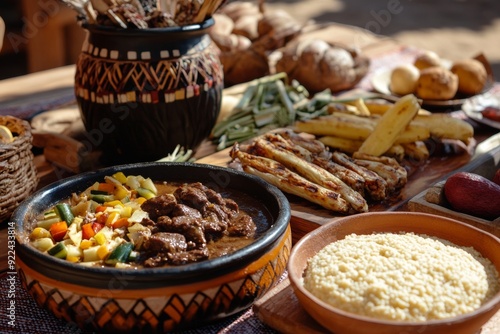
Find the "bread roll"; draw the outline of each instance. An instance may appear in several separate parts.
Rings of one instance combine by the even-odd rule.
[[[418,68],[411,64],[405,64],[396,67],[392,70],[390,79],[390,83],[389,87],[391,91],[395,94],[400,95],[406,95],[415,92],[417,86],[417,82],[420,74]]]
[[[431,51],[426,51],[426,52],[416,57],[415,61],[414,62],[414,66],[421,70],[431,67],[439,66],[441,65],[441,61],[439,56],[435,52]]]
[[[449,70],[441,67],[431,67],[421,71],[417,84],[416,95],[422,99],[433,100],[447,100],[451,99],[456,95],[458,88],[458,77]]]
[[[452,65],[451,71],[458,76],[458,92],[468,95],[474,95],[480,93],[484,88],[486,84],[487,80],[487,73],[485,68],[482,63],[477,60],[473,59],[467,59],[465,60],[457,61]]]

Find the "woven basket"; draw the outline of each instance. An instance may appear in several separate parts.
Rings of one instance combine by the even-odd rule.
[[[11,215],[16,207],[29,195],[34,191],[38,183],[38,179],[33,159],[32,146],[32,139],[31,128],[28,122],[11,116],[0,116],[0,124],[8,127],[15,136],[15,140],[11,143],[6,144],[0,143],[0,222],[7,220]]]

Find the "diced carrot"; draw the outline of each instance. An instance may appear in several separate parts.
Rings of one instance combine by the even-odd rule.
[[[105,211],[107,207],[103,205],[100,205],[96,207],[95,211],[96,213],[100,212],[104,212]]]
[[[87,240],[94,236],[96,232],[94,230],[92,225],[93,225],[92,223],[88,223],[83,225],[82,224],[81,230],[82,228],[82,239],[86,239]]]
[[[98,188],[99,191],[104,191],[110,194],[112,194],[114,192],[115,186],[111,183],[99,183]]]
[[[56,242],[62,240],[66,234],[68,229],[67,224],[67,222],[63,221],[55,223],[51,225],[49,230],[52,237]]]
[[[111,224],[113,228],[128,227],[129,225],[128,218],[122,217],[124,218],[120,218]]]

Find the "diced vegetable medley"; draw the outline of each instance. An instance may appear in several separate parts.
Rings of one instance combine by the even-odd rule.
[[[125,175],[120,171],[111,176],[105,176],[103,182],[97,182],[80,194],[74,194],[68,201],[59,203],[43,213],[30,235],[31,244],[41,251],[53,256],[73,262],[91,265],[100,265],[120,267],[126,267],[131,266],[126,263],[132,261],[139,255],[134,249],[134,243],[140,236],[140,231],[147,228],[140,223],[148,214],[141,209],[141,204],[157,195],[157,188],[152,180],[141,176]]]

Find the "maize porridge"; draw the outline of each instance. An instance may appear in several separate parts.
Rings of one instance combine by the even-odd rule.
[[[369,235],[350,235],[325,247],[309,260],[304,277],[304,287],[321,300],[345,311],[379,319],[405,321],[422,321],[449,318],[470,312],[478,308],[498,291],[500,287],[498,274],[493,264],[471,247],[461,247],[445,240],[412,233],[382,233]]]

